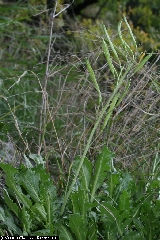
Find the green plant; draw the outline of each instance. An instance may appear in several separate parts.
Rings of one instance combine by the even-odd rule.
[[[149,240],[154,239],[158,239],[159,235],[160,203],[159,197],[160,177],[159,165],[160,161],[158,154],[156,156],[153,165],[153,169],[152,173],[138,179],[134,174],[114,168],[114,155],[107,147],[103,147],[94,162],[85,158],[79,175],[70,195],[63,215],[60,215],[60,208],[65,196],[56,194],[59,190],[50,178],[43,166],[43,161],[40,156],[31,155],[32,159],[37,159],[40,163],[35,166],[26,167],[23,165],[17,169],[7,164],[0,163],[0,167],[5,172],[6,178],[6,186],[3,191],[3,200],[1,197],[0,216],[1,221],[0,226],[1,234],[5,235],[6,231],[9,235],[16,236],[25,235],[23,236],[33,235],[48,236],[59,235],[61,240],[71,239],[83,240],[96,239],[144,239]],[[75,174],[81,158],[77,157],[72,166],[69,178],[70,182]],[[31,161],[25,157],[29,163]]]
[[[34,69],[26,70],[18,66],[18,75],[14,76],[15,71],[11,72],[7,69],[7,74],[11,73],[11,79],[5,75],[5,81],[1,82],[1,107],[0,127],[5,138],[9,134],[16,137],[16,141],[23,148],[22,152],[38,152],[38,155],[29,155],[33,161],[37,161],[34,167],[25,155],[25,165],[18,168],[0,163],[0,167],[6,175],[6,186],[4,190],[1,208],[1,231],[2,235],[6,233],[13,235],[48,235],[59,234],[62,239],[104,239],[156,239],[158,235],[159,207],[159,178],[158,133],[158,116],[159,90],[158,77],[153,69],[156,63],[151,64],[147,61],[151,58],[152,53],[139,55],[137,44],[130,27],[125,16],[118,26],[117,42],[113,41],[108,30],[102,25],[103,36],[94,36],[97,41],[96,45],[99,50],[93,52],[85,61],[84,54],[80,57],[72,53],[69,61],[65,59],[65,56],[58,52],[52,63],[52,55],[55,56],[52,40],[53,36],[53,23],[56,18],[52,16],[50,36],[44,39],[49,39],[49,45],[46,65],[42,64]],[[14,57],[20,56],[21,52],[14,52],[12,47],[9,56],[10,58],[13,52]],[[54,184],[45,170],[50,171],[55,180]],[[55,172],[50,170],[52,164],[58,166]],[[152,169],[151,168],[151,160],[157,152]],[[40,153],[45,157],[45,163],[40,156]],[[125,26],[126,36],[124,37],[123,26]],[[57,174],[59,175],[58,182],[56,186]],[[35,54],[35,63],[37,60],[37,54]],[[29,31],[29,37],[33,34]],[[11,66],[15,64],[15,58]],[[4,131],[5,127],[8,132]]]
[[[112,41],[110,39],[105,26],[103,27],[106,35],[106,41],[102,38],[103,47],[103,51],[107,62],[111,72],[114,78],[115,86],[114,84],[114,89],[109,98],[107,102],[103,102],[101,109],[97,115],[98,115],[93,128],[90,134],[86,144],[85,148],[78,167],[73,180],[67,192],[66,191],[66,196],[62,207],[61,213],[62,215],[67,201],[71,193],[73,187],[75,183],[80,171],[87,153],[92,144],[93,138],[95,133],[98,128],[99,132],[99,136],[103,132],[112,116],[114,109],[120,105],[123,99],[128,92],[129,87],[130,83],[130,78],[140,70],[152,55],[151,53],[143,59],[140,63],[136,65],[135,59],[137,54],[134,54],[132,50],[123,38],[121,30],[121,21],[118,28],[118,32],[121,42],[122,42],[123,52],[117,51],[117,47],[113,45]],[[102,99],[98,84],[96,78],[89,61],[87,61],[87,67],[88,71],[97,91],[98,91],[99,105],[100,106]],[[128,65],[126,69],[120,65],[120,69],[118,74],[115,68],[113,62],[114,56],[120,64],[120,61],[118,54],[124,56]],[[125,21],[132,39],[136,46],[136,42],[134,38],[131,30],[124,15]],[[110,54],[109,47],[110,47],[113,53],[113,60]],[[120,95],[122,85],[125,86],[122,91]]]
[[[53,224],[56,218],[57,212],[57,208],[56,204],[58,205],[56,197],[56,189],[53,184],[51,180],[44,167],[42,159],[40,156],[32,155],[30,156],[34,161],[39,160],[39,165],[38,162],[34,168],[27,157],[25,157],[27,168],[23,165],[18,169],[12,167],[11,165],[7,164],[0,163],[0,166],[6,176],[6,187],[3,191],[3,202],[4,204],[0,207],[1,225],[1,231],[4,236],[4,229],[11,235],[23,236],[34,235],[48,235],[53,236],[54,228]]]

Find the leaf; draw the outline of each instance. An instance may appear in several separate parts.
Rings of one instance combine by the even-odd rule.
[[[89,227],[87,235],[87,239],[90,240],[97,240],[97,225],[94,221],[90,221],[88,225],[89,225]]]
[[[120,239],[124,240],[145,240],[141,234],[136,232],[137,231],[130,231],[130,232],[125,235],[125,236]]]
[[[54,207],[53,209],[54,203],[52,200],[52,198],[48,192],[47,195],[46,200],[48,200],[44,203],[47,205],[44,205],[47,213],[47,226],[48,226],[50,230],[50,234],[54,235],[53,234],[53,220],[54,222],[53,216],[55,212]]]
[[[1,122],[0,123],[0,131],[2,131],[2,130],[5,125],[5,123]]]
[[[85,240],[87,235],[87,231],[86,222],[84,218],[82,218],[84,217],[78,214],[73,214],[69,216],[69,226],[74,234],[76,235],[76,240]]]
[[[2,168],[5,173],[7,177],[13,176],[14,174],[18,172],[19,171],[10,164],[7,164],[0,162],[0,168]]]
[[[61,224],[61,221],[60,224],[56,224],[55,226],[60,232],[59,236],[60,234],[60,239],[63,240],[74,240],[74,238],[73,238],[71,233],[69,229]]]
[[[18,198],[21,203],[24,204],[25,207],[30,208],[32,204],[31,200],[29,199],[28,198],[28,197],[23,194],[21,188],[19,184],[17,184],[15,176],[14,178],[13,175],[8,175],[6,178],[6,184],[12,191],[16,198]]]
[[[122,174],[122,176],[119,181],[119,184],[116,189],[115,196],[115,200],[116,202],[118,198],[123,190],[130,191],[131,187],[133,183],[133,180],[131,176],[127,171],[126,173]]]
[[[127,190],[123,190],[119,198],[119,211],[129,210],[128,211],[130,210],[130,200],[131,196],[129,192]]]
[[[144,226],[139,218],[139,216],[136,218],[133,217],[132,220],[133,218],[133,222],[134,224],[136,229],[142,234],[143,234],[144,230],[145,232]]]
[[[101,153],[98,155],[97,160],[95,165],[95,169],[91,182],[91,202],[93,202],[95,195],[96,192],[98,188],[102,186],[103,182],[108,174],[106,173],[111,171],[111,160],[113,157],[113,153],[109,151],[107,147],[103,147]]]
[[[42,164],[44,168],[45,165],[45,162],[42,157],[41,155],[35,154],[30,154],[29,157],[30,158],[36,163],[36,165]]]
[[[73,213],[77,214],[77,213],[81,215],[85,218],[86,216],[87,211],[91,208],[94,207],[94,204],[89,203],[88,200],[88,193],[84,190],[82,190],[79,186],[78,191],[72,192],[71,196],[71,200],[73,209]]]
[[[99,208],[101,212],[101,214],[104,214],[105,216],[104,215],[103,220],[107,221],[105,222],[111,221],[109,222],[115,223],[117,220],[117,218],[119,214],[118,210],[113,206],[109,203],[105,202],[101,202],[103,203],[99,205]],[[105,218],[106,215],[106,219]]]
[[[19,235],[17,236],[22,236],[22,232],[21,229],[18,228],[14,222],[13,220],[12,222],[12,219],[8,217],[7,216],[4,222],[3,220],[3,224],[5,224],[8,228],[10,230],[14,232],[14,234]]]
[[[77,200],[77,194],[78,196],[77,192],[76,190],[76,192],[72,192],[70,196],[71,202],[72,202],[72,206],[73,210],[72,210],[74,214],[77,213],[81,214],[80,213],[80,208],[79,204]]]
[[[32,236],[51,236],[50,231],[49,229],[40,229],[42,230],[35,231],[35,232],[30,235]],[[32,239],[31,237],[30,239]]]
[[[152,55],[152,53],[149,54],[144,58],[143,59],[139,64],[138,62],[138,66],[134,69],[133,74],[134,74],[140,70],[142,68]]]
[[[153,207],[154,215],[156,218],[160,218],[160,200],[156,200],[155,206],[154,209]]]
[[[81,180],[80,178],[81,184],[81,188],[87,191],[88,191],[89,186],[92,173],[92,165],[90,161],[89,162],[88,158],[85,157],[82,167],[81,172]]]
[[[16,225],[14,221],[14,219],[7,209],[5,212],[4,210],[1,206],[0,208],[0,220],[2,223],[3,224],[7,226],[8,230],[9,230],[13,231],[16,235],[21,236],[22,236],[22,232],[21,231]]]
[[[47,222],[47,214],[43,205],[39,203],[35,203],[31,208],[31,211],[34,217],[35,217],[39,220],[37,221],[42,221]]]
[[[114,191],[115,190],[117,185],[118,185],[120,176],[120,173],[116,172],[118,173],[110,173],[108,179],[108,183],[109,189],[108,187],[109,195],[112,199]]]
[[[149,239],[154,239],[155,229],[154,229],[157,224],[158,224],[159,227],[159,219],[156,225],[156,219],[153,212],[153,208],[150,202],[151,201],[143,201],[142,208],[141,206],[140,218],[141,220],[144,224],[146,232],[146,235],[149,236]]]
[[[18,217],[19,217],[20,211],[20,210],[16,203],[14,203],[12,199],[10,197],[6,189],[4,189],[3,194],[5,203],[12,212],[14,212],[14,214]]]
[[[0,221],[4,221],[5,219],[5,214],[4,210],[0,205]]]
[[[123,233],[123,228],[122,223],[119,212],[116,208],[109,203],[105,202],[102,202],[102,205],[101,203],[99,207],[102,215],[103,213],[104,215],[102,219],[102,221],[106,222],[106,225],[109,221],[110,223],[110,225],[115,227],[116,225],[117,233],[118,231],[121,237]],[[115,232],[115,229],[114,230]]]
[[[38,202],[40,202],[39,193],[39,187],[40,181],[40,177],[38,173],[31,169],[27,169],[20,171],[16,176],[17,181],[18,179],[19,184],[21,184],[33,200],[33,201]]]
[[[24,158],[25,164],[27,168],[33,168],[33,165],[32,164],[25,154],[24,153]]]
[[[24,233],[30,235],[32,225],[33,225],[32,219],[30,215],[25,207],[23,207],[22,210],[22,216],[21,220],[22,218],[23,230],[23,235],[24,237]]]
[[[40,195],[39,195],[41,199],[41,203],[44,207],[47,214],[47,219],[45,220],[49,223],[47,224],[52,224],[54,220],[54,217],[56,213],[56,209],[55,202],[57,202],[56,190],[53,184],[54,183],[50,181],[52,180],[47,180],[49,181],[43,182],[40,185]],[[50,225],[49,225],[50,227],[52,226]]]

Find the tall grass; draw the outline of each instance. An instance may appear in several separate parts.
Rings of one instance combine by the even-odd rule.
[[[158,151],[158,141],[159,127],[158,122],[159,86],[158,81],[159,77],[156,71],[156,63],[148,63],[152,53],[147,53],[143,58],[138,51],[137,44],[125,17],[124,18],[125,29],[122,29],[122,21],[118,26],[117,37],[119,45],[114,43],[114,38],[108,32],[105,26],[100,29],[101,35],[91,34],[90,39],[85,38],[86,46],[82,44],[82,52],[75,55],[76,50],[77,32],[72,36],[75,42],[74,52],[67,39],[60,31],[53,16],[50,29],[44,24],[41,33],[38,27],[30,27],[25,23],[14,19],[7,22],[3,21],[1,35],[4,42],[6,35],[5,24],[9,24],[7,29],[9,37],[6,41],[5,50],[1,57],[3,64],[1,71],[1,137],[2,141],[8,141],[7,136],[16,144],[22,155],[34,152],[43,155],[48,163],[47,168],[55,174],[67,173],[70,165],[77,155],[83,156],[77,172],[77,176],[86,155],[94,158],[102,146],[106,145],[117,154],[116,161],[122,168],[140,169],[145,163],[149,165],[153,155]],[[63,43],[68,52],[57,52],[55,47]],[[26,32],[26,40],[22,41],[17,33],[21,31]],[[79,29],[79,38],[85,35],[85,29]],[[95,49],[89,49],[90,41],[94,42]],[[19,27],[16,32],[12,31],[15,26]],[[45,55],[46,46],[48,46],[47,57]],[[88,46],[89,52],[83,52]],[[124,36],[126,32],[129,42]]]

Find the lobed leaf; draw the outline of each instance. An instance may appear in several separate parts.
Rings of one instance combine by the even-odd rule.
[[[90,189],[91,191],[91,202],[93,202],[95,195],[96,192],[98,188],[102,186],[102,184],[105,179],[107,175],[108,174],[106,173],[111,171],[111,160],[113,156],[113,153],[109,151],[110,150],[106,147],[103,147],[101,153],[98,155],[97,160],[95,165],[95,169],[93,177],[92,177]]]
[[[69,226],[74,234],[75,234],[77,240],[85,240],[87,235],[87,228],[85,219],[83,218],[84,217],[78,214],[73,214],[69,216]]]

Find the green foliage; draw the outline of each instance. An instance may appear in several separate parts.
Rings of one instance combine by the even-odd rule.
[[[56,194],[59,190],[57,185],[57,190],[43,166],[39,164],[31,168],[27,168],[23,165],[17,169],[7,164],[0,163],[0,166],[3,170],[6,176],[6,187],[3,192],[3,199],[1,199],[0,213],[1,225],[0,223],[1,234],[6,232],[12,236],[28,236],[37,235],[44,236],[59,235],[61,239],[68,240],[76,239],[80,240],[99,239],[145,239],[149,240],[154,239],[158,239],[159,235],[160,201],[159,199],[160,177],[159,165],[160,161],[158,154],[155,158],[153,166],[154,172],[151,178],[149,174],[144,179],[142,175],[138,180],[133,174],[115,168],[113,163],[114,155],[107,147],[103,147],[96,159],[92,162],[85,157],[81,170],[67,203],[64,213],[60,216],[61,203],[64,199],[63,195],[59,196]],[[72,167],[70,179],[75,174],[77,162],[81,160],[78,157]]]
[[[6,178],[6,187],[3,193],[5,206],[1,207],[1,222],[2,220],[1,228],[6,229],[12,235],[22,235],[26,236],[31,235],[53,235],[54,228],[53,223],[55,220],[57,212],[56,211],[56,206],[57,202],[56,197],[56,190],[49,176],[46,172],[45,168],[41,164],[37,164],[37,166],[31,168],[27,168],[23,165],[18,169],[12,167],[11,165],[7,164],[0,163],[0,167],[4,171]]]

